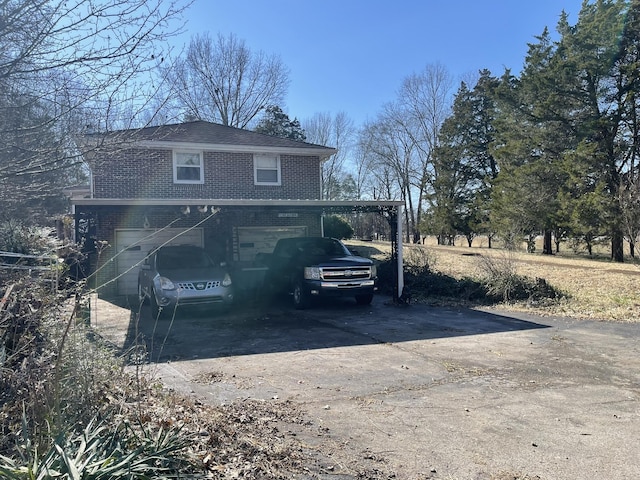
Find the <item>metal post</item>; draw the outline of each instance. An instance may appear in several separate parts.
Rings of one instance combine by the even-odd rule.
[[[403,268],[403,233],[402,229],[403,207],[402,205],[398,205],[397,210],[397,226],[396,230],[397,238],[397,288],[398,286],[397,294],[397,298],[400,298],[403,292],[404,285]]]

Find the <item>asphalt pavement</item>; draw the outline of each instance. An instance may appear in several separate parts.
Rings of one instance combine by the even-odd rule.
[[[445,308],[422,305],[394,306],[386,297],[376,297],[371,306],[358,306],[352,301],[339,301],[302,311],[293,310],[286,302],[244,306],[229,312],[184,312],[176,318],[152,319],[147,306],[140,309],[131,299],[93,299],[92,323],[104,337],[133,359],[143,355],[148,371],[173,388],[212,404],[252,399],[268,402],[293,402],[307,417],[306,442],[330,442],[336,446],[336,476],[340,471],[340,458],[359,456],[402,479],[628,479],[640,478],[640,324],[543,317],[505,311]]]

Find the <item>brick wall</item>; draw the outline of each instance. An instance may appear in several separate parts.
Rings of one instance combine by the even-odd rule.
[[[193,198],[224,199],[320,199],[320,160],[318,156],[303,156],[281,155],[281,165],[282,181],[280,186],[254,186],[253,159],[252,154],[240,153],[204,152],[204,184],[173,184],[173,155],[171,150],[127,149],[93,161],[94,194],[96,198]]]

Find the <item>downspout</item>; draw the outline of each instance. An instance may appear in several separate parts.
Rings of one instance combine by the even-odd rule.
[[[403,237],[402,228],[403,206],[398,204],[397,209],[397,244],[397,284],[398,288],[397,293],[397,298],[400,298],[402,294],[404,286],[403,265]]]

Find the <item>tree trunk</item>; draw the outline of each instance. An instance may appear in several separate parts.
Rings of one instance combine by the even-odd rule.
[[[548,255],[553,255],[552,238],[552,234],[551,230],[545,230],[544,232],[543,253],[543,254]]]
[[[619,229],[615,227],[611,240],[611,258],[613,261],[623,263],[624,261],[623,236]]]

